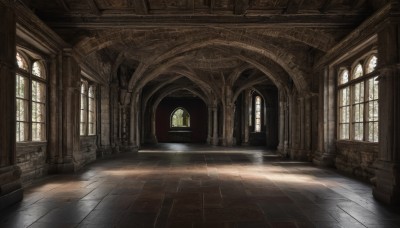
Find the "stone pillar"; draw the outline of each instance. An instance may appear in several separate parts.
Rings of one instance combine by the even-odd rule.
[[[110,107],[110,86],[99,86],[98,91],[98,96],[100,101],[97,107],[98,113],[97,122],[99,127],[97,130],[99,134],[99,141],[98,139],[99,147],[97,152],[97,156],[101,157],[102,156],[107,155],[112,153],[111,142],[111,118],[110,118],[112,110]]]
[[[80,67],[73,57],[70,49],[63,50],[62,61],[62,134],[62,156],[61,163],[57,164],[57,172],[73,172],[80,168],[83,159],[80,150],[80,103],[81,71]]]
[[[120,118],[119,117],[119,111],[118,90],[118,83],[113,81],[110,85],[110,89],[109,93],[110,93],[109,97],[110,115],[110,144],[114,153],[118,153],[119,151],[119,147],[120,143],[119,134],[118,134]]]
[[[20,181],[21,171],[19,167],[15,165],[16,163],[16,123],[15,125],[16,117],[15,85],[16,45],[16,25],[14,5],[14,1],[0,1],[0,76],[1,80],[0,87],[0,105],[3,109],[0,113],[0,198],[0,210],[9,206],[21,200],[23,194]]]
[[[153,139],[153,143],[156,144],[158,143],[158,141],[156,133],[156,109],[153,109],[151,115],[151,132]]]
[[[336,86],[335,81],[335,73],[333,69],[326,67],[323,71],[319,73],[321,76],[319,82],[319,99],[318,128],[318,148],[313,159],[314,163],[321,166],[333,166],[335,157],[335,134],[336,124],[335,120],[336,116],[336,112],[335,105],[336,107],[335,90]]]
[[[218,116],[217,107],[215,106],[212,107],[213,113],[213,132],[212,145],[218,145],[219,138],[218,135]]]
[[[250,90],[246,90],[244,93],[243,100],[244,98],[243,107],[243,113],[244,115],[242,128],[243,130],[243,138],[242,145],[249,145],[249,119],[250,97],[251,95]]]
[[[50,61],[49,72],[49,118],[48,125],[49,123],[48,142],[48,161],[50,165],[50,169],[49,172],[57,172],[57,164],[63,164],[62,147],[62,96],[63,98],[62,89],[62,77],[60,69],[62,65],[62,54],[52,57]]]
[[[207,144],[211,144],[212,138],[212,109],[209,104],[208,107],[208,121],[207,136]]]
[[[378,69],[380,70],[379,85],[379,153],[378,160],[375,164],[376,170],[376,184],[373,190],[373,194],[376,199],[388,204],[400,204],[400,48],[400,38],[398,34],[400,33],[400,26],[397,24],[389,24],[386,28],[382,29],[378,35]]]
[[[233,140],[234,124],[235,106],[233,103],[229,103],[225,105],[225,119],[224,117],[225,123],[225,141],[224,139],[225,145],[223,146],[233,146]]]
[[[285,152],[284,153],[285,137],[285,119],[287,108],[287,104],[285,100],[285,95],[283,91],[280,91],[279,94],[279,144],[277,149],[281,155],[281,156],[285,157],[287,156]]]

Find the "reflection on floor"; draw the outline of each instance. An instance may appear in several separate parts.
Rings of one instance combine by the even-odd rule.
[[[258,148],[227,148],[178,144],[163,144],[156,147],[147,147],[137,154],[120,154],[114,157],[98,161],[76,174],[52,176],[26,189],[24,201],[0,214],[0,227],[113,227],[201,227],[234,228],[279,227],[351,227],[400,227],[400,214],[397,208],[390,209],[375,202],[371,195],[371,186],[359,182],[340,175],[331,170],[321,169],[306,163],[281,160],[272,153]]]

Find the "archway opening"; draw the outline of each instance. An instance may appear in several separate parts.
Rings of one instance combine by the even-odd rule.
[[[207,136],[207,107],[203,100],[186,91],[178,91],[164,98],[159,104],[156,110],[156,134],[158,142],[165,143],[179,142],[180,143],[205,143]]]

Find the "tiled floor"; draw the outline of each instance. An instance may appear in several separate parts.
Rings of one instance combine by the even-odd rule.
[[[157,147],[144,149],[138,154],[121,154],[115,157],[101,160],[94,163],[75,175],[52,176],[26,189],[24,201],[10,209],[0,212],[0,227],[94,227],[194,227],[218,228],[299,227],[344,227],[348,228],[367,227],[400,227],[400,214],[397,208],[390,209],[375,202],[371,195],[371,186],[340,175],[331,170],[321,169],[305,163],[281,160],[272,153],[255,148],[234,148],[226,149],[214,147],[178,144],[162,144]]]

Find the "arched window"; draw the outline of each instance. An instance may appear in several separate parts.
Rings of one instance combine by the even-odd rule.
[[[96,109],[95,88],[92,84],[89,88],[88,95],[88,134],[91,135],[95,135],[96,133]]]
[[[357,64],[353,70],[353,79],[359,78],[359,77],[363,76],[363,69],[361,64]]]
[[[374,54],[362,62],[366,62],[364,69],[359,62],[352,70],[352,77],[348,78],[348,71],[344,70],[340,71],[338,77],[338,139],[345,140],[351,140],[377,142],[378,140],[378,91],[377,72],[375,71],[378,59]]]
[[[46,114],[47,96],[46,73],[44,65],[37,61],[30,66],[28,61],[21,53],[17,52],[16,57],[16,62],[18,67],[16,75],[16,142],[27,141],[46,141]],[[30,73],[28,69],[32,69]]]
[[[88,131],[87,132],[88,120],[88,85],[87,81],[82,80],[81,82],[80,97],[80,135],[87,135]]]
[[[340,74],[339,79],[338,81],[339,85],[347,83],[349,80],[349,71],[347,70],[342,70]]]
[[[181,108],[177,108],[172,112],[170,121],[171,125],[171,127],[190,127],[190,115],[185,109]]]
[[[255,132],[261,132],[261,123],[262,125],[261,116],[261,110],[262,106],[261,102],[261,98],[260,96],[256,96],[255,99]]]
[[[375,71],[377,64],[377,58],[374,54],[369,60],[367,63],[366,68],[366,73],[368,74],[373,72],[374,71]]]

